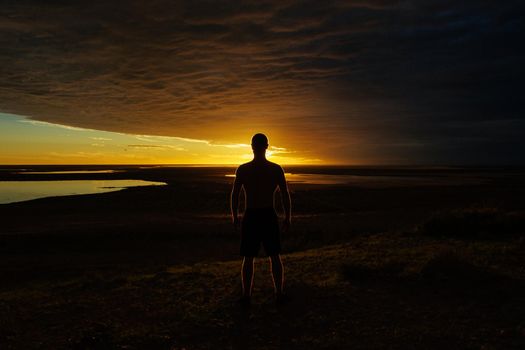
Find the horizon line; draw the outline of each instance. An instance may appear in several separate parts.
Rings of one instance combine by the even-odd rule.
[[[327,163],[328,164],[288,163],[290,164],[280,163],[281,166],[295,166],[324,167],[416,167],[439,168],[475,167],[525,167],[525,164],[389,164],[385,163],[363,164]],[[90,163],[66,164],[42,164],[31,164],[0,164],[0,167],[5,167],[36,166],[40,167],[44,166],[57,167],[61,166],[64,167],[85,166],[106,167],[115,166],[122,167],[131,166],[154,167],[235,167],[244,163],[164,163],[152,164],[130,163],[106,163],[94,164]]]

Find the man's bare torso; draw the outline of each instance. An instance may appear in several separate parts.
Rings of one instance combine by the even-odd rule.
[[[256,208],[273,207],[274,203],[274,194],[276,189],[279,184],[285,183],[283,170],[279,165],[267,160],[261,160],[257,161],[253,160],[238,167],[236,174],[237,180],[242,183],[246,196],[246,208]]]

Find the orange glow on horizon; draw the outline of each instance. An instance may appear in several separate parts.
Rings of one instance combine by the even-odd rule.
[[[126,164],[165,165],[237,165],[252,160],[253,154],[249,142],[251,134],[244,136],[248,143],[222,142],[215,142],[203,139],[196,139],[177,137],[128,134],[79,128],[30,120],[19,116],[0,114],[0,164],[10,165],[39,164],[73,165],[78,164],[110,164],[121,165]],[[268,132],[270,143],[266,158],[282,165],[325,164],[321,159],[314,157],[305,157],[301,151],[272,144],[272,134]]]

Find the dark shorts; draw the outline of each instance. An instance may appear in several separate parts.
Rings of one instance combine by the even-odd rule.
[[[279,254],[281,250],[279,225],[277,216],[273,207],[267,208],[247,208],[242,219],[241,226],[241,233],[240,256],[254,257],[258,255],[262,242],[266,256],[270,256]]]

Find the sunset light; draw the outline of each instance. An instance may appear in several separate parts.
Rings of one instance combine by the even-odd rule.
[[[273,350],[315,349],[525,349],[525,102],[525,0],[490,1],[394,0],[53,0],[9,0],[0,5],[0,350],[23,349]]]
[[[250,160],[253,156],[249,142],[250,134],[245,135],[248,143],[235,143],[213,142],[209,140],[150,135],[138,135],[74,127],[33,120],[18,116],[0,113],[0,164],[194,164],[238,164]],[[305,157],[300,151],[274,145],[270,145],[267,155],[269,159],[282,164],[323,164],[322,159]]]

